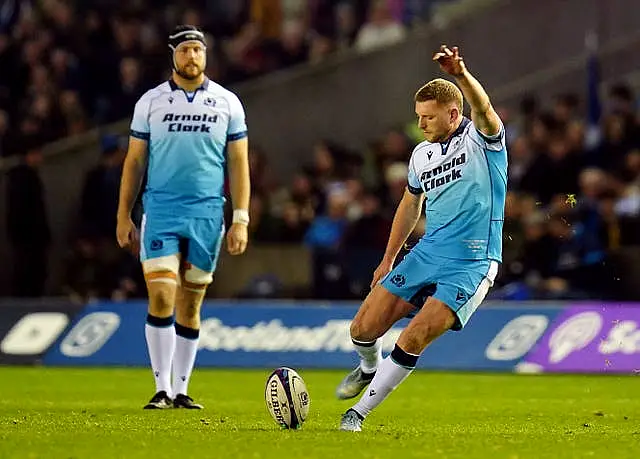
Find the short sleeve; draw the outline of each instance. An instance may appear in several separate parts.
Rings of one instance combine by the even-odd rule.
[[[150,136],[149,115],[150,101],[149,97],[144,96],[139,99],[135,106],[133,116],[130,127],[130,136],[144,140],[149,140]]]
[[[238,97],[234,94],[229,98],[230,112],[230,116],[227,134],[227,140],[232,141],[239,140],[247,136],[247,129],[245,113],[243,106]]]
[[[488,136],[479,131],[473,124],[470,130],[472,135],[477,141],[485,146],[486,150],[493,151],[500,151],[506,148],[506,143],[505,128],[502,122],[498,133],[492,136]]]
[[[408,190],[413,194],[419,195],[423,193],[423,189],[422,189],[420,181],[415,171],[414,159],[414,155],[413,153],[409,162],[407,181],[408,181]]]

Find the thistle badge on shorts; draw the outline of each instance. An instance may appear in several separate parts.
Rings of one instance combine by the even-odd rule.
[[[402,274],[395,274],[391,279],[391,283],[392,283],[398,287],[403,287],[405,284],[406,280],[404,275]]]

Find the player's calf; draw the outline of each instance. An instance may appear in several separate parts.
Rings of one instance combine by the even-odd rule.
[[[194,402],[192,398],[188,396],[188,386],[194,365],[198,347],[200,328],[200,312],[202,303],[205,296],[206,290],[212,279],[212,273],[204,271],[188,263],[183,263],[182,278],[177,299],[175,332],[176,330],[176,348],[173,363],[173,384],[172,388],[175,395],[174,406],[179,408],[196,409],[201,409],[202,406]]]
[[[376,285],[368,295],[351,323],[350,330],[353,345],[360,358],[360,365],[345,377],[336,389],[336,396],[340,399],[349,399],[357,396],[371,382],[382,359],[380,337],[399,320],[413,310],[413,306],[399,298],[380,285]]]
[[[433,297],[429,297],[421,309],[410,322],[398,338],[397,344],[408,353],[420,355],[427,346],[437,338],[452,327],[455,323],[456,317],[452,310],[443,302]]]

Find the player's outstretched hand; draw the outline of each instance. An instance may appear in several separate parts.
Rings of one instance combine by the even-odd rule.
[[[117,237],[118,243],[121,248],[129,249],[132,253],[137,254],[139,251],[139,233],[130,217],[126,219],[118,219],[117,226]]]
[[[393,269],[393,261],[383,259],[383,260],[378,266],[374,272],[372,280],[370,286],[371,289],[387,274]]]
[[[458,47],[454,47],[450,49],[444,43],[440,48],[440,50],[433,55],[433,60],[439,63],[442,70],[447,73],[453,76],[458,76],[463,74],[466,69],[462,56],[460,55]]]
[[[228,252],[232,255],[239,255],[244,253],[246,249],[248,241],[248,230],[247,225],[239,223],[233,223],[227,233],[226,240],[227,238],[227,246]]]

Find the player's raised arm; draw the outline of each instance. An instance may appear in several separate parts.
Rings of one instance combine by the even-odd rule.
[[[499,134],[502,128],[502,124],[490,101],[489,96],[479,82],[467,69],[457,46],[450,49],[445,45],[442,45],[439,51],[434,54],[433,60],[438,62],[441,66],[442,70],[454,77],[464,96],[468,102],[471,108],[471,117],[476,129],[486,136],[491,137]]]

